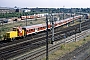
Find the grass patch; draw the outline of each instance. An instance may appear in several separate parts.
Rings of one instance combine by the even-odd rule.
[[[67,43],[64,45],[65,44],[61,44],[60,49],[59,49],[55,52],[53,52],[53,53],[49,55],[49,60],[56,60],[54,59],[61,57],[59,56],[64,56],[65,54],[70,52],[74,50],[78,47],[88,42],[89,40],[90,42],[90,35],[86,37],[85,38],[80,40],[76,42]],[[40,60],[45,60],[45,58],[44,58]]]

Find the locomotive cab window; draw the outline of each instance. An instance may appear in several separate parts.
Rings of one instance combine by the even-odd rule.
[[[13,31],[17,31],[17,29],[15,28],[13,28]]]

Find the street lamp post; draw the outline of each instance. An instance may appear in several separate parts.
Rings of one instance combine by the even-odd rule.
[[[75,28],[75,43],[76,41],[76,26]]]
[[[46,33],[46,60],[48,60],[48,16],[46,14],[46,28],[47,26]],[[52,12],[51,14],[51,19],[50,19],[52,22],[52,37],[51,44],[53,44],[54,40],[54,22]]]
[[[26,27],[27,25],[27,13],[26,15]]]
[[[73,25],[74,23],[74,14],[73,16],[74,12],[72,7],[71,10],[71,17],[73,17]]]
[[[52,34],[51,43],[52,45],[54,41],[54,20],[53,16],[55,15],[52,15],[52,11],[50,11],[50,23],[52,27],[51,30]]]
[[[81,17],[80,20],[80,33],[81,31],[81,26],[82,16],[79,17]],[[80,16],[81,14],[81,8],[80,10]]]
[[[63,21],[64,19],[64,7],[66,6],[63,6]]]
[[[52,39],[51,44],[53,44],[54,40],[54,22],[53,15],[51,13],[52,18],[51,16],[52,22]]]
[[[46,28],[47,26],[46,33],[46,60],[48,60],[48,17],[47,19],[48,16],[46,14]]]

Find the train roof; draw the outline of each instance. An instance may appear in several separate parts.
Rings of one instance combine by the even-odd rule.
[[[56,23],[60,23],[60,21],[56,21],[55,23],[58,24]]]
[[[42,27],[47,25],[44,24],[35,24],[37,25],[25,26],[22,28],[31,29]]]
[[[42,27],[47,25],[45,24],[35,24],[37,25],[25,26],[22,28],[31,29]],[[67,21],[80,16],[79,14],[78,16],[72,17],[62,20],[54,22],[54,23],[58,23],[62,22]],[[48,22],[48,26],[50,23],[51,22]]]
[[[25,29],[31,28],[29,29],[34,29],[34,27],[30,26],[25,26],[21,28],[27,28]]]
[[[60,22],[64,22],[64,20],[60,20]]]

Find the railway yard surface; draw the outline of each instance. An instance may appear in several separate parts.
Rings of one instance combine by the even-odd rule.
[[[52,53],[49,57],[50,57],[50,60],[90,60],[90,32],[86,33],[87,35],[80,36],[82,37],[77,39],[78,41],[77,42],[73,42],[65,44],[66,45],[61,45],[60,50],[59,48],[56,52]],[[84,38],[83,39],[83,37],[84,37]],[[59,56],[60,56],[60,57],[59,58]],[[56,58],[55,59],[55,57],[56,57]]]
[[[55,37],[55,41],[54,44],[50,44],[51,36],[52,34],[49,30],[48,34],[49,32],[48,38],[49,36],[49,54],[51,54],[54,56],[49,56],[50,58],[50,60],[89,60],[90,54],[90,46],[89,48],[90,44],[90,39],[89,41],[90,33],[90,20],[86,20],[88,21],[85,21],[81,23],[82,25],[82,32],[80,32],[80,27],[79,25],[81,24],[78,24],[71,26],[63,28],[65,26],[61,27],[55,28],[55,34],[54,32]],[[4,43],[0,42],[0,60],[46,60],[42,58],[45,57],[46,49],[45,44],[46,46],[46,35],[45,31],[35,34],[33,34],[28,37],[23,39],[19,39],[12,42],[8,42]],[[54,54],[55,50],[57,52],[59,49],[60,51],[58,53],[59,55],[58,56],[55,52]],[[73,48],[69,47],[70,45],[68,44],[72,44],[72,47],[75,47]],[[65,52],[60,54],[59,54],[61,52]],[[66,47],[69,49],[64,48]]]

